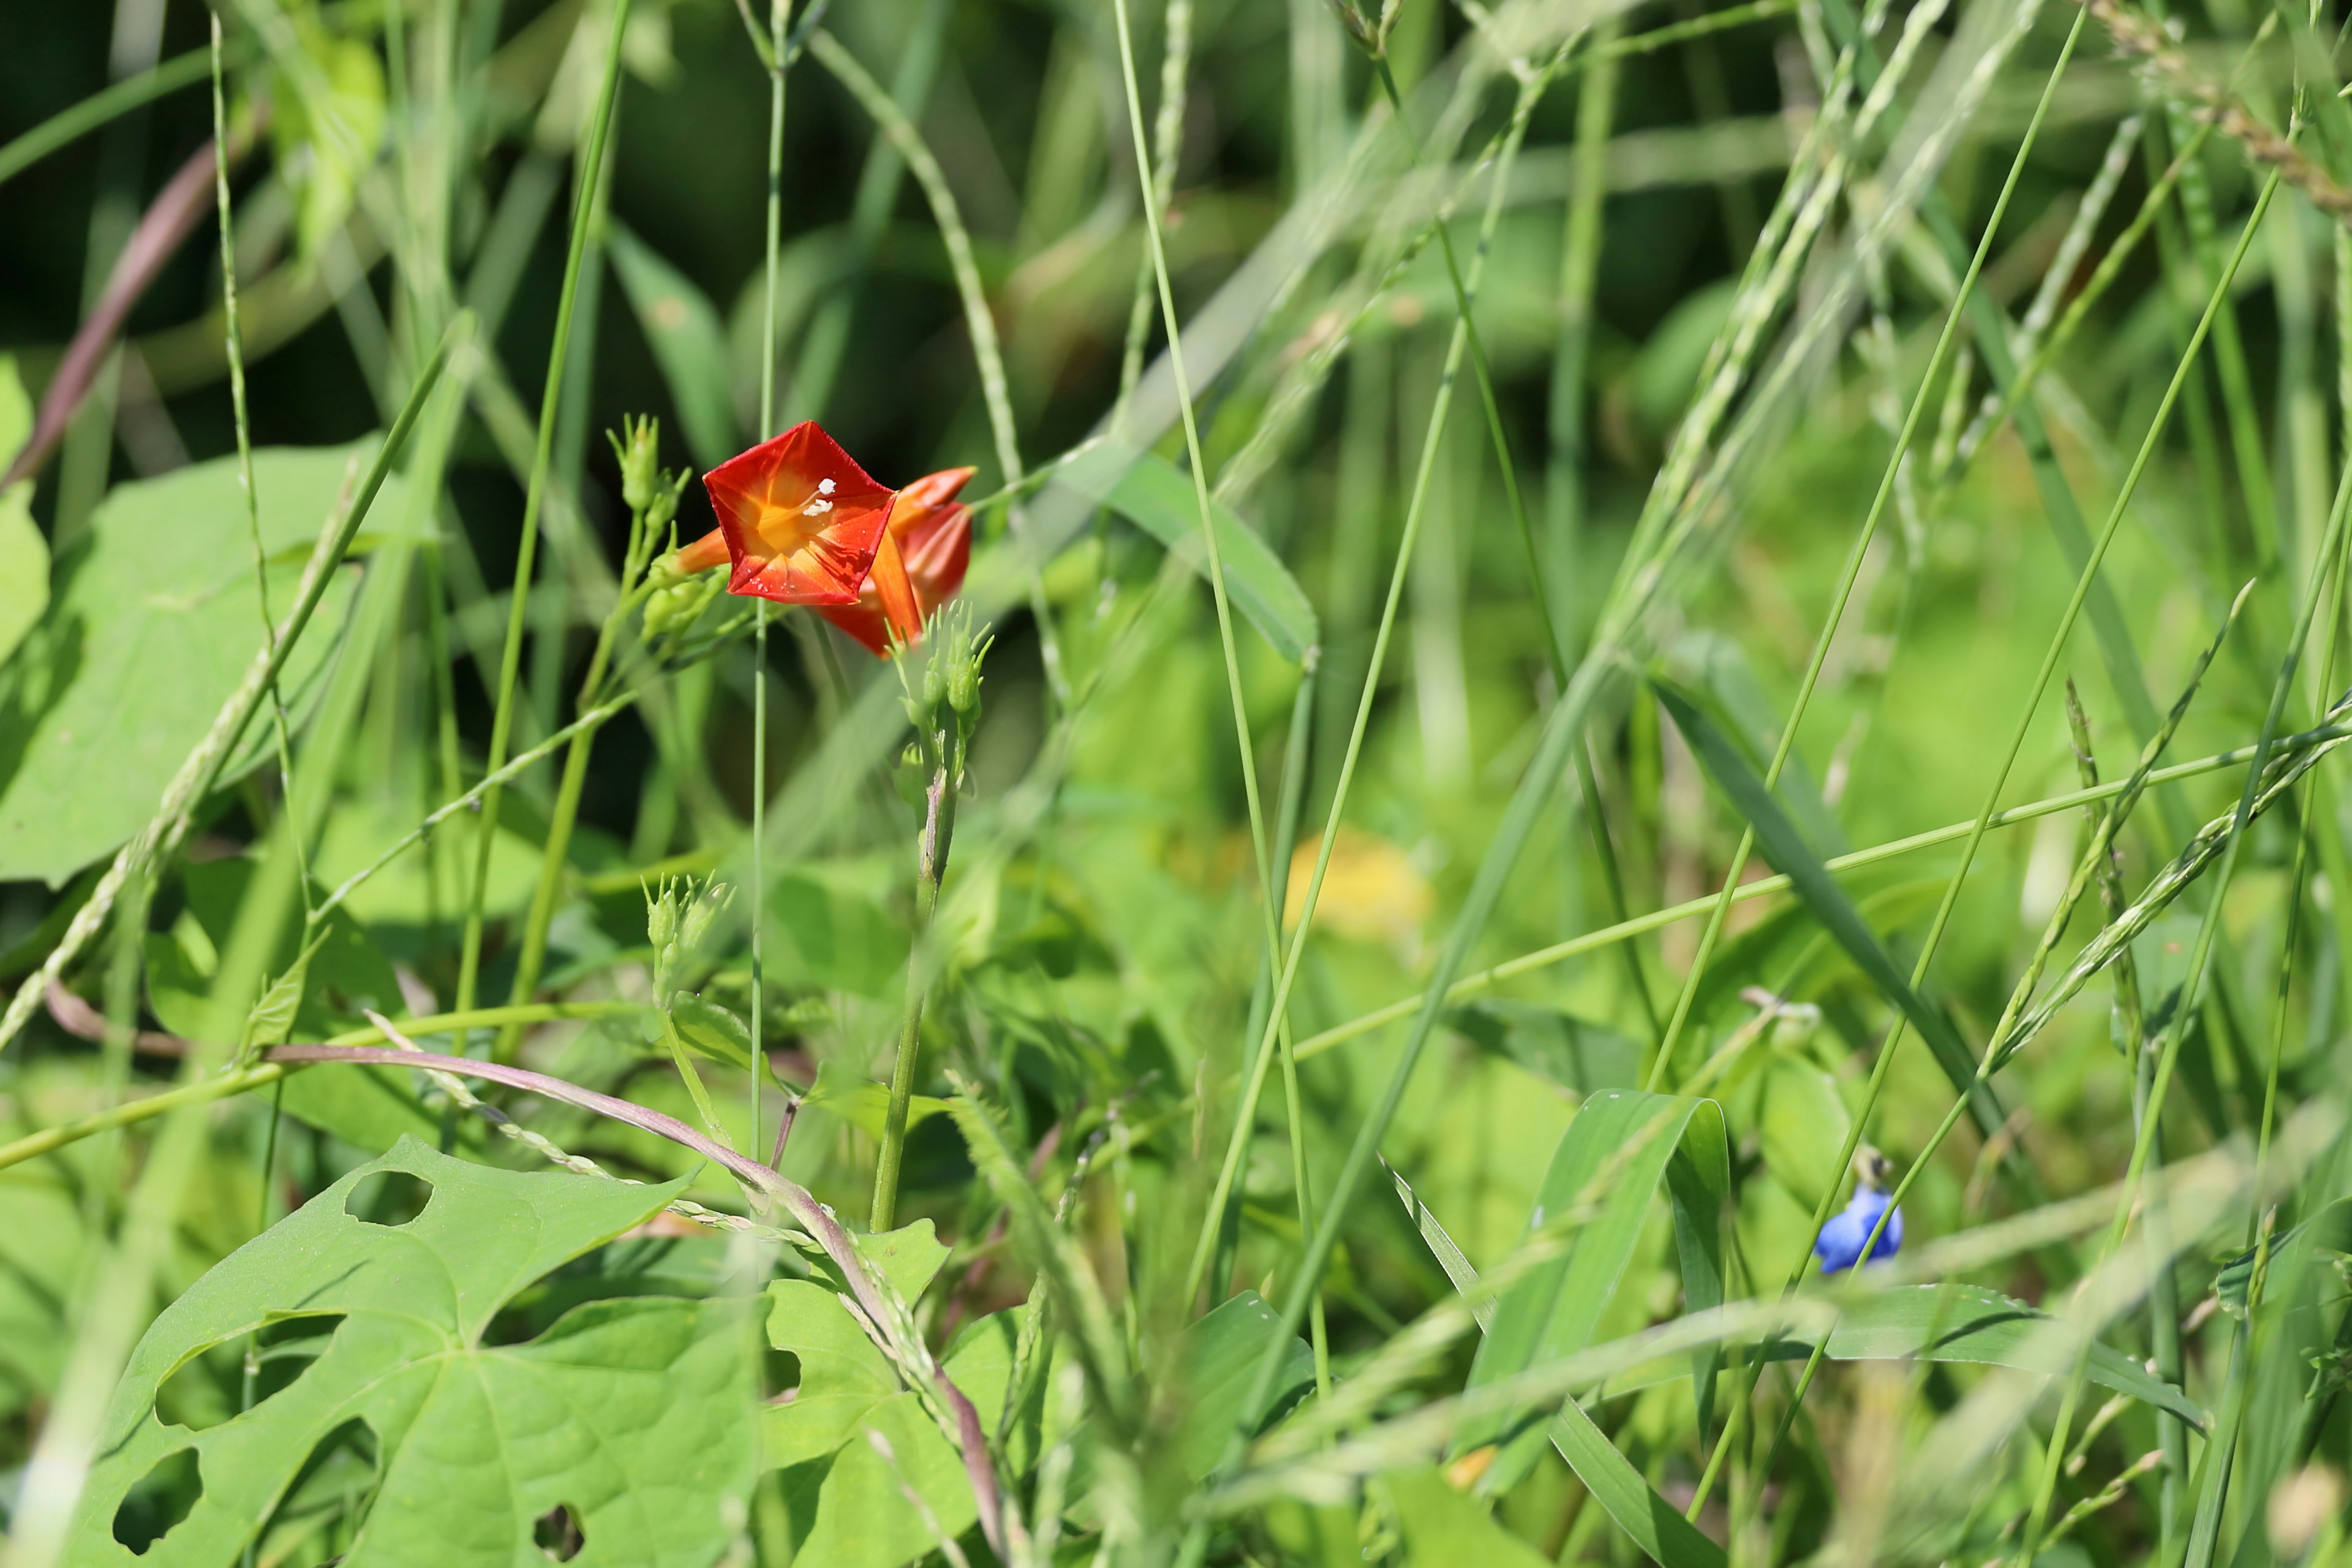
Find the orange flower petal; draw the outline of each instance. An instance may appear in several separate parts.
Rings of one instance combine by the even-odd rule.
[[[814,422],[806,422],[717,468],[704,477],[732,564],[729,591],[786,604],[844,606],[856,604],[887,524],[898,494],[876,481]]]
[[[923,477],[900,490],[874,563],[854,605],[821,605],[818,612],[878,656],[888,656],[890,627],[895,624],[907,640],[918,640],[928,618],[961,588],[968,568],[971,544],[971,510],[951,500],[976,470],[963,467]],[[909,597],[891,604],[903,588]]]

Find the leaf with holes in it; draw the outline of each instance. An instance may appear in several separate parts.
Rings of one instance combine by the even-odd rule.
[[[720,1555],[741,1517],[752,1477],[753,1368],[741,1301],[645,1299],[600,1300],[572,1310],[538,1340],[512,1345],[487,1342],[500,1308],[543,1275],[649,1218],[685,1184],[631,1185],[566,1174],[497,1171],[444,1156],[408,1138],[232,1255],[165,1310],[142,1338],[117,1390],[74,1524],[68,1563],[217,1567],[236,1560],[315,1466],[350,1447],[356,1428],[375,1456],[369,1482],[352,1489],[363,1514],[341,1561],[349,1568],[432,1563],[438,1568],[506,1568],[548,1555],[582,1563],[706,1565]],[[159,1418],[155,1403],[173,1375],[215,1347],[288,1332],[308,1327],[316,1356],[251,1409],[196,1430]],[[183,1478],[176,1507],[156,1515],[152,1476]]]

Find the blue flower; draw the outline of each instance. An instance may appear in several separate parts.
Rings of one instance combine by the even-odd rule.
[[[1824,1226],[1813,1247],[1824,1274],[1851,1269],[1861,1258],[1863,1247],[1889,1205],[1888,1194],[1874,1188],[1858,1187],[1847,1207]],[[1899,1250],[1904,1235],[1900,1208],[1894,1211],[1870,1255],[1872,1260],[1892,1257]]]

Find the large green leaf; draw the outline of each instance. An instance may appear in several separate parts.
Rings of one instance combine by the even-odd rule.
[[[1473,1365],[1469,1387],[1494,1384],[1585,1348],[1633,1256],[1654,1195],[1663,1181],[1670,1195],[1687,1304],[1694,1310],[1717,1306],[1722,1300],[1721,1217],[1728,1180],[1727,1146],[1721,1110],[1709,1100],[1615,1089],[1590,1096],[1563,1135],[1529,1214],[1530,1238],[1565,1223],[1574,1226],[1565,1252],[1528,1271],[1503,1293]],[[1526,1476],[1542,1452],[1549,1412],[1531,1406],[1468,1424],[1454,1440],[1457,1456],[1493,1443],[1502,1449],[1481,1480],[1482,1489],[1500,1493]],[[1714,1358],[1711,1351],[1700,1356],[1696,1387],[1702,1427],[1711,1406]],[[1591,1212],[1571,1220],[1580,1206]]]
[[[1129,519],[1205,578],[1208,569],[1192,480],[1164,458],[1108,443],[1072,462],[1056,475],[1056,481]],[[1255,531],[1227,508],[1213,505],[1212,514],[1228,591],[1233,604],[1285,658],[1297,664],[1320,639],[1319,626],[1314,607],[1284,564]]]
[[[1974,1059],[1949,1017],[1916,989],[1772,795],[1741,750],[1694,694],[1654,674],[1650,682],[1705,768],[1755,833],[1757,846],[1774,868],[1790,879],[1792,890],[1871,983],[1904,1013],[1955,1089],[1968,1096],[1971,1115],[1987,1137],[1998,1131],[2006,1118],[1990,1086],[1977,1079]]]
[[[115,847],[149,820],[163,790],[239,682],[264,641],[244,501],[235,459],[224,459],[114,489],[91,516],[89,539],[58,562],[60,583],[46,617],[11,665],[0,696],[0,879],[41,878],[54,886]],[[254,455],[271,607],[281,616],[292,604],[303,561],[373,443],[346,448],[268,449]],[[320,679],[351,602],[352,573],[332,582],[288,665],[282,689],[297,707]],[[224,779],[267,755],[268,725],[255,722]],[[391,482],[371,515],[395,519],[407,513]]]
[[[652,1216],[684,1184],[641,1185],[477,1167],[408,1141],[346,1177],[218,1266],[171,1306],[142,1338],[119,1386],[72,1532],[68,1561],[90,1565],[134,1561],[114,1532],[119,1511],[150,1471],[193,1463],[202,1489],[191,1510],[138,1561],[216,1568],[234,1561],[311,1458],[360,1422],[377,1453],[362,1524],[342,1563],[502,1568],[540,1560],[535,1521],[567,1509],[585,1537],[575,1563],[708,1565],[724,1550],[743,1513],[752,1474],[752,1368],[740,1303],[648,1297],[588,1302],[528,1344],[485,1342],[500,1307],[546,1273]],[[198,1431],[160,1420],[154,1404],[167,1378],[206,1351],[293,1321],[332,1319],[316,1356],[293,1380],[246,1412]],[[397,1226],[374,1223],[346,1210],[376,1213],[360,1184],[382,1173],[404,1173],[431,1184],[421,1212]]]
[[[30,512],[35,483],[27,479],[0,493],[0,662],[2,666],[41,616],[49,595],[49,563],[47,543]],[[32,406],[19,379],[13,356],[0,355],[0,468],[5,468],[28,438],[32,425]]]
[[[624,289],[668,386],[688,448],[698,466],[715,467],[740,448],[740,432],[730,394],[729,353],[725,329],[711,300],[688,279],[615,220],[607,230],[606,246]]]

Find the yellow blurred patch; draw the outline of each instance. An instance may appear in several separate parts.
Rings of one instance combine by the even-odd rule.
[[[1433,907],[1433,889],[1401,847],[1384,838],[1344,826],[1338,833],[1315,912],[1318,928],[1351,940],[1385,945],[1408,952],[1419,950],[1424,925]],[[1295,926],[1304,912],[1307,889],[1320,845],[1320,837],[1299,847],[1292,859],[1284,917],[1286,928]]]

